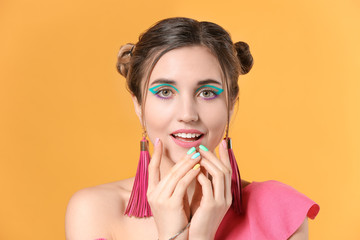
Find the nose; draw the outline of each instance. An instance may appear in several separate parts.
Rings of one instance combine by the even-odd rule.
[[[196,103],[190,98],[183,98],[182,100],[181,98],[178,108],[178,121],[187,123],[191,122],[195,122],[198,121],[199,117]]]

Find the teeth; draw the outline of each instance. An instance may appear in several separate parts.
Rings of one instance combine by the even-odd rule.
[[[201,136],[201,134],[191,133],[178,133],[173,135],[179,137],[184,138],[193,138]]]

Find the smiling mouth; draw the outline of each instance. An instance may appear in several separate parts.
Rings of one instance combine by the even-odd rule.
[[[171,134],[171,136],[178,140],[185,142],[193,142],[199,140],[203,135],[204,134],[192,133],[178,133],[174,134]]]

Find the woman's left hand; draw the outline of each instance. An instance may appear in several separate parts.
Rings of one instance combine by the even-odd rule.
[[[189,231],[189,239],[195,239],[200,240],[204,239],[209,240],[209,239],[213,240],[217,230],[223,218],[230,207],[232,202],[231,185],[231,178],[232,172],[226,145],[223,140],[219,147],[220,161],[212,152],[201,149],[199,150],[202,157],[200,164],[212,177],[211,181],[201,172],[197,177],[198,182],[197,184],[194,196],[191,203],[191,209],[193,214]]]

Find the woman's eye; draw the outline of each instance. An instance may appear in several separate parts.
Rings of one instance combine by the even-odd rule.
[[[163,98],[170,98],[173,93],[172,92],[170,89],[160,89],[162,90],[158,90],[156,94],[158,97]]]
[[[216,97],[217,96],[214,91],[210,90],[204,90],[200,92],[199,96],[206,99],[212,99]]]

